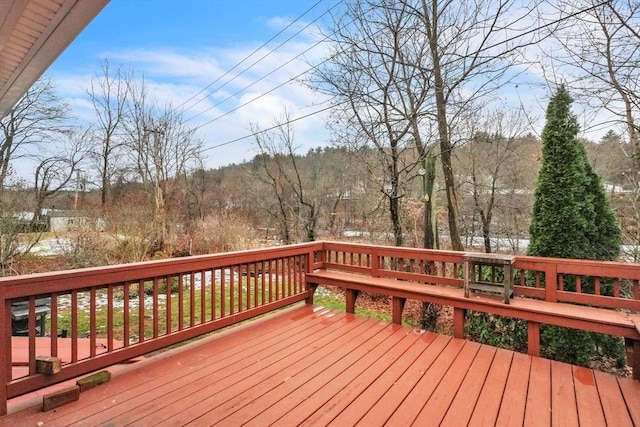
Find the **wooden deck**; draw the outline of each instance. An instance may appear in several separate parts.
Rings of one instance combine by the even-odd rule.
[[[491,425],[626,426],[640,425],[640,382],[441,335],[420,332],[409,328],[310,306],[298,306],[281,313],[118,369],[110,382],[82,393],[79,400],[44,414],[36,406],[16,413],[9,402],[9,416],[0,419],[0,425],[137,425],[250,425],[257,426],[330,425],[341,426],[410,425],[487,426]]]

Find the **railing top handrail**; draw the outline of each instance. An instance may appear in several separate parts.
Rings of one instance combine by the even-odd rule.
[[[321,242],[312,242],[282,246],[184,257],[96,267],[40,273],[0,278],[0,286],[5,299],[25,297],[34,295],[34,286],[37,290],[36,293],[49,293],[79,289],[111,283],[126,283],[157,277],[184,272],[223,267],[237,264],[257,262],[270,259],[304,254],[312,250],[319,250],[322,246]]]
[[[552,264],[562,266],[562,272],[576,274],[571,267],[578,267],[583,270],[586,267],[597,265],[597,268],[613,273],[615,271],[624,270],[637,272],[634,277],[640,280],[640,263],[636,263],[619,261],[609,261],[578,259],[574,259],[551,257],[545,257],[522,255],[514,255],[516,267],[527,264],[529,269],[537,269],[541,271],[545,270],[544,266]],[[485,254],[482,252],[429,249],[375,245],[358,243],[326,241],[323,241],[323,249],[346,249],[350,248],[359,249],[364,252],[370,252],[375,249],[378,253],[391,252],[399,252],[420,254],[429,253],[436,253],[441,255],[450,256],[457,259],[462,259],[465,254],[476,254],[480,255]],[[602,275],[607,276],[610,274],[603,274]]]

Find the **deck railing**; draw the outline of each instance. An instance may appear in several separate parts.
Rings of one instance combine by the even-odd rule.
[[[521,256],[516,256],[513,266],[515,280],[514,295],[535,298],[552,302],[563,302],[636,312],[640,312],[640,264],[628,263]],[[318,257],[325,268],[340,271],[358,273],[375,277],[393,278],[429,284],[442,285],[462,288],[464,284],[463,269],[463,252],[434,250],[329,242],[325,242]],[[488,275],[497,273],[488,271]]]
[[[457,252],[330,242],[316,242],[305,244],[237,252],[5,278],[0,278],[0,415],[6,413],[7,399],[122,362],[304,300],[310,300],[311,292],[305,280],[305,273],[322,268],[359,274],[457,288],[463,288],[463,253]],[[515,295],[560,302],[581,304],[640,313],[640,264],[586,261],[518,256],[515,261]],[[28,306],[28,336],[29,358],[22,374],[16,375],[12,372],[12,304],[26,301]],[[55,338],[64,333],[69,337],[71,351],[58,374],[48,375],[36,373],[36,356],[59,356],[61,339],[45,338],[46,350],[42,355],[38,333]],[[38,331],[36,301],[42,302],[42,298],[49,300],[50,312],[45,322],[45,331]],[[97,348],[98,339],[107,339],[104,348]],[[83,351],[83,340],[90,345]],[[491,270],[486,274],[500,274]]]
[[[0,279],[0,414],[5,414],[7,399],[128,360],[286,306],[309,297],[304,278],[305,271],[318,267],[314,262],[314,251],[322,244],[304,244],[272,248],[202,256],[4,278]],[[12,337],[12,304],[26,301],[28,309],[28,335],[22,338]],[[53,375],[39,374],[36,370],[36,356],[56,356],[64,359],[61,371]],[[16,356],[12,351],[12,339],[28,340],[29,357],[23,367],[16,369]],[[36,313],[36,301],[41,305],[43,300],[48,301],[50,313],[42,323],[36,320],[42,313]],[[62,356],[62,344],[65,340],[71,352]]]

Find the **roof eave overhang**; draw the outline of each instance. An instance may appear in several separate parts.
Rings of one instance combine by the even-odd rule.
[[[24,54],[14,67],[0,62],[0,73],[4,73],[3,77],[4,83],[0,82],[0,119],[5,117],[23,95],[91,21],[105,6],[110,0],[60,0],[60,6],[53,17],[44,19],[45,23],[39,22],[44,28],[36,38],[27,42],[21,41]],[[28,12],[30,3],[38,3],[38,0],[0,0],[0,2],[8,13],[4,18],[0,18],[0,52],[8,46],[18,23]]]

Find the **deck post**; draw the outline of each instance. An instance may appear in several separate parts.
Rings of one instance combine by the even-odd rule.
[[[319,285],[315,283],[311,283],[307,282],[306,285],[308,289],[307,288],[308,295],[305,301],[306,304],[313,305],[313,302],[314,294],[318,286]]]
[[[4,289],[2,285],[0,285],[0,358],[0,416],[7,415],[7,402],[8,398],[7,385],[12,378],[11,353],[11,306],[9,301],[5,300]]]
[[[633,351],[632,373],[632,377],[636,380],[640,380],[640,340],[633,340],[633,346],[632,353]]]
[[[527,326],[528,354],[532,356],[539,357],[540,355],[540,323],[532,321],[528,321]]]
[[[402,325],[402,317],[404,306],[405,306],[406,298],[396,297],[394,296],[392,300],[392,322],[395,324]]]
[[[352,289],[346,289],[346,312],[352,314],[356,313],[355,312],[355,303],[360,291]]]
[[[454,331],[454,337],[464,339],[464,332],[465,320],[466,310],[458,307],[454,307],[453,319]]]

